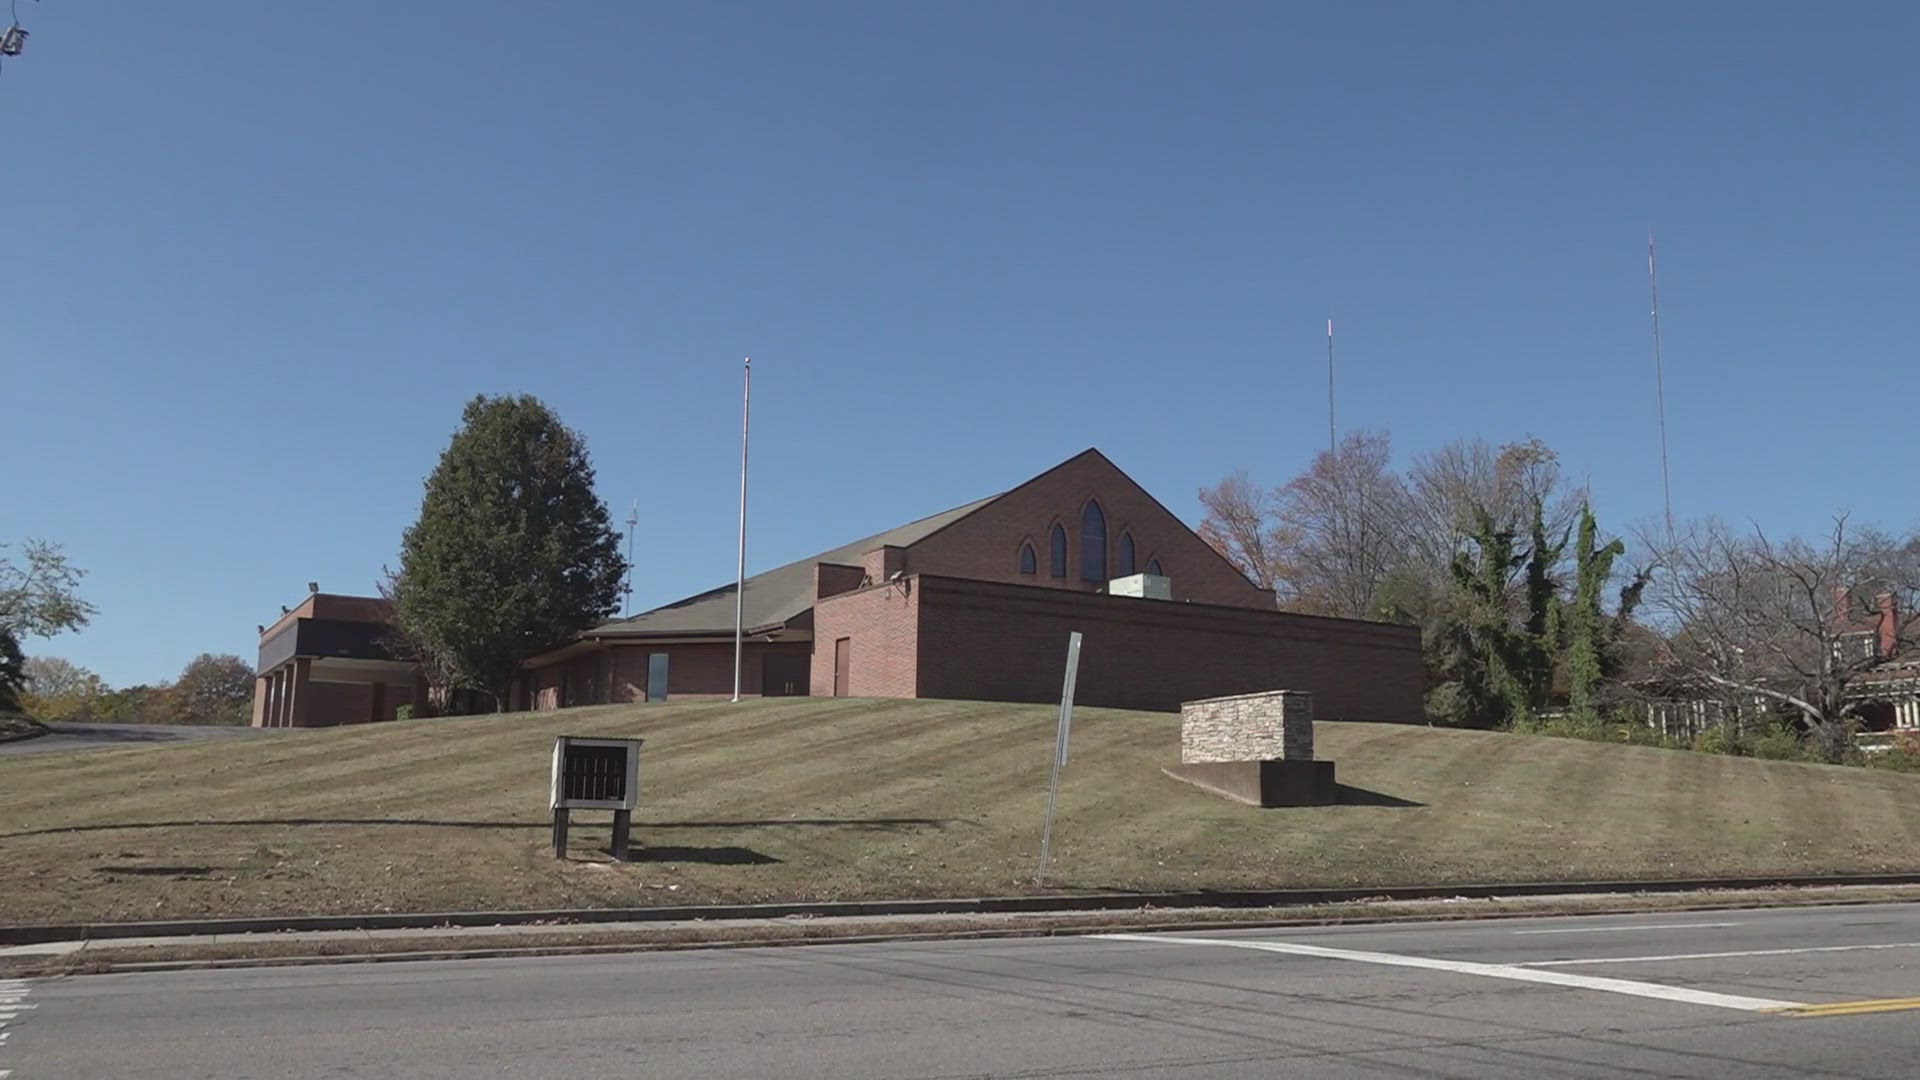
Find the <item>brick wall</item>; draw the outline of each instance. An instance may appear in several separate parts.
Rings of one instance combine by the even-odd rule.
[[[373,686],[366,683],[342,683],[310,681],[305,688],[308,704],[304,725],[313,727],[366,722],[373,718]]]
[[[1175,711],[1183,701],[1284,688],[1310,691],[1321,718],[1421,723],[1424,680],[1417,628],[1229,607],[1066,592],[1059,590],[915,575],[909,578],[918,606],[919,696],[1038,702],[1057,700],[1069,630],[1085,634],[1077,699],[1088,705]]]
[[[860,588],[867,574],[862,567],[818,562],[815,566],[815,598],[823,598]]]
[[[599,675],[600,696],[593,701],[645,702],[651,653],[668,654],[668,698],[706,699],[732,696],[734,651],[731,640],[712,643],[608,646],[603,661],[597,656],[586,661]],[[749,640],[743,647],[741,665],[741,692],[743,697],[760,697],[764,684],[763,662],[766,655],[777,652],[805,656],[809,650],[807,642],[758,642]],[[535,670],[534,678],[551,680],[550,670],[560,665]]]
[[[1100,591],[1109,578],[1121,576],[1118,560],[1122,533],[1130,533],[1135,541],[1137,573],[1157,559],[1172,583],[1174,600],[1272,610],[1276,606],[1272,594],[1254,586],[1180,520],[1097,451],[1088,451],[1016,488],[985,507],[910,546],[907,568],[911,572],[1085,592]],[[1100,582],[1082,582],[1082,513],[1089,499],[1098,499],[1106,520],[1107,575]],[[1067,577],[1054,579],[1049,572],[1049,534],[1056,520],[1068,531]],[[1017,555],[1023,541],[1035,546],[1037,574],[1021,575]]]
[[[1280,690],[1261,693],[1226,696],[1181,703],[1182,763],[1278,760],[1313,761],[1313,695],[1299,691]]]
[[[850,650],[848,697],[920,697],[916,670],[919,656],[919,596],[912,577],[898,584],[881,583],[820,601],[814,611],[814,645],[810,683],[812,696],[833,695],[836,640],[848,637]]]
[[[862,553],[862,568],[865,579],[873,584],[887,581],[894,573],[905,571],[908,562],[907,549],[899,546],[887,545]]]

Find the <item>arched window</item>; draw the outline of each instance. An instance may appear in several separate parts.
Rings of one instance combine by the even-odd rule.
[[[1156,576],[1165,576],[1159,561],[1156,559],[1150,562],[1147,569],[1146,573]]]
[[[1037,563],[1035,551],[1030,543],[1026,543],[1021,546],[1019,554],[1019,573],[1026,575],[1033,575],[1037,573]]]
[[[1056,523],[1052,528],[1050,539],[1050,576],[1057,578],[1067,577],[1067,536],[1063,526]]]
[[[1081,576],[1083,581],[1103,582],[1107,580],[1107,562],[1106,525],[1104,515],[1097,502],[1090,500],[1083,511],[1082,520],[1082,539]]]
[[[1123,532],[1119,542],[1115,577],[1127,577],[1137,573],[1136,564],[1136,551],[1134,539],[1129,532]]]

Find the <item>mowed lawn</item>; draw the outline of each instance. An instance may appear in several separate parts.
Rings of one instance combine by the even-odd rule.
[[[741,704],[691,702],[394,723],[197,745],[0,757],[0,925],[253,914],[679,904],[695,902],[1013,894],[1031,890],[1050,762],[1055,708],[970,702],[791,699]],[[1179,751],[1174,715],[1080,709],[1056,825],[1051,890],[1220,889],[1920,870],[1920,778],[1878,771],[1762,761],[1539,737],[1387,725],[1320,723],[1317,748],[1366,804],[1264,811],[1230,802],[1162,775]],[[634,861],[614,866],[605,855],[607,814],[578,813],[569,860],[551,858],[546,800],[551,739],[558,733],[645,737]]]

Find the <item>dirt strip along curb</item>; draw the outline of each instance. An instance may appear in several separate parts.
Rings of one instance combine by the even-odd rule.
[[[404,929],[562,924],[899,915],[1010,914],[1176,907],[1288,907],[1374,900],[1481,899],[1578,894],[1655,893],[1784,887],[1920,885],[1920,873],[1677,879],[1652,881],[1544,882],[1438,886],[1276,890],[1066,894],[1018,897],[694,905],[669,907],[571,909],[236,918],[0,927],[0,945],[136,937],[161,937],[302,931]]]

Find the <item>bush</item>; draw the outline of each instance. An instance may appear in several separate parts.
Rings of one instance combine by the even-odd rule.
[[[1740,753],[1738,742],[1724,725],[1717,725],[1702,732],[1693,739],[1691,749],[1696,752],[1717,754],[1736,755]]]
[[[399,721],[410,720],[414,718],[414,707],[412,703],[405,703],[398,705],[395,711],[395,719]]]
[[[1757,758],[1776,760],[1807,760],[1808,756],[1799,733],[1790,725],[1776,718],[1768,723],[1767,728],[1752,742],[1751,755]]]
[[[1892,744],[1887,750],[1861,755],[1862,763],[1870,767],[1909,773],[1920,773],[1920,733],[1909,731],[1901,731],[1894,734]]]

